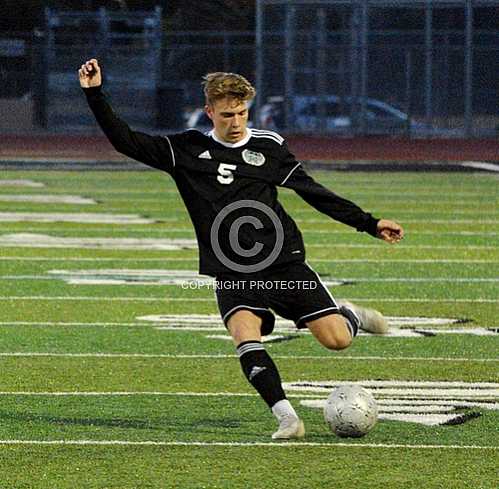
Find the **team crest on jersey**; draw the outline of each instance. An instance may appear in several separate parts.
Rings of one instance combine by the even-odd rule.
[[[251,151],[246,149],[242,153],[242,157],[245,162],[251,165],[256,166],[262,166],[265,162],[266,161],[265,157],[262,153]]]

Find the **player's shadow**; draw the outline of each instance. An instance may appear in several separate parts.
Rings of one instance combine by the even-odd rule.
[[[131,429],[152,429],[159,428],[151,422],[146,420],[131,419],[114,417],[109,419],[105,418],[79,417],[66,417],[52,416],[29,413],[12,413],[0,412],[0,421],[14,420],[18,422],[35,423],[44,423],[52,425],[72,425],[96,427],[118,428]]]
[[[182,418],[174,415],[170,417],[157,417],[152,420],[134,419],[118,417],[106,418],[93,417],[59,416],[29,413],[0,412],[0,423],[11,421],[29,424],[38,423],[55,426],[66,426],[70,425],[77,426],[103,428],[113,428],[147,430],[163,430],[168,432],[195,433],[207,433],[227,429],[233,430],[241,427],[243,424],[240,419],[229,417],[204,418],[195,420]]]

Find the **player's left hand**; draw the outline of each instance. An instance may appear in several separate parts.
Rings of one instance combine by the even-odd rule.
[[[397,243],[401,241],[404,236],[404,232],[401,226],[396,222],[384,219],[379,219],[377,226],[377,237],[389,243]]]

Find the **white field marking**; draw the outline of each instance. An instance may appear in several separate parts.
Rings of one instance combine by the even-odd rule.
[[[62,222],[85,223],[120,224],[150,224],[158,222],[156,219],[145,218],[134,214],[117,214],[95,213],[57,213],[29,212],[0,212],[0,222]]]
[[[344,248],[349,249],[382,249],[386,247],[386,243],[372,244],[353,244],[331,243],[314,243],[312,244],[307,244],[305,248],[336,249],[340,249]],[[497,249],[497,246],[481,245],[408,245],[404,244],[400,246],[404,249],[427,249],[431,250],[440,249]]]
[[[465,413],[458,412],[458,408],[451,405],[441,404],[437,406],[417,407],[419,406],[402,406],[394,405],[389,407],[385,406],[380,406],[378,401],[378,419],[386,421],[397,421],[421,424],[428,426],[437,426],[451,423],[456,424],[461,424],[467,421],[467,417]],[[327,400],[301,400],[300,405],[311,408],[323,410]],[[478,403],[468,403],[468,406],[459,406],[459,408],[479,408],[493,410],[499,409],[499,404],[476,402]]]
[[[429,328],[415,330],[409,329],[404,329],[392,328],[382,337],[399,338],[423,338],[427,336],[436,336],[442,334],[460,334],[480,336],[497,336],[496,332],[483,328],[473,328],[447,329],[443,330],[439,329],[427,329]],[[156,330],[185,331],[224,331],[222,327],[210,329],[211,328],[182,328],[174,327],[157,327]],[[262,337],[262,342],[272,342],[278,340],[291,339],[289,336],[275,335]],[[226,334],[224,335],[204,335],[208,339],[212,339],[226,341],[232,341],[232,338]],[[305,330],[298,335],[296,334],[291,338],[295,338],[299,336],[312,334],[309,331]],[[377,336],[362,331],[357,336]],[[290,333],[297,333],[291,327],[283,331]]]
[[[196,270],[142,269],[95,269],[93,270],[51,270],[47,272],[55,278],[64,280],[67,283],[73,285],[179,285],[186,289],[198,289],[203,288],[216,289],[216,282],[214,278],[199,274]],[[343,281],[338,280],[330,281],[326,285],[337,286],[344,285]],[[37,278],[48,279],[44,276],[27,276],[28,279],[39,279]],[[5,276],[2,278],[12,280],[17,276]]]
[[[8,180],[0,179],[0,187],[25,187],[38,188],[45,187],[45,184],[44,184],[40,182],[36,182],[31,180],[21,179]]]
[[[419,263],[423,264],[440,263],[499,263],[499,260],[477,259],[400,259],[396,258],[390,259],[346,259],[316,258],[311,260],[312,262],[341,263]]]
[[[483,220],[485,219],[455,219],[451,220],[445,219],[432,219],[430,224],[473,224],[477,225],[484,224],[499,224],[499,220],[491,219]],[[331,224],[331,219],[327,220],[328,219],[303,218],[295,217],[300,213],[296,212],[292,212],[292,216],[297,224],[306,224],[308,223]],[[186,222],[186,217],[178,217],[180,218],[164,216],[166,217],[161,217],[161,222],[182,223]],[[399,218],[399,220],[403,220],[403,223],[408,224],[420,224],[424,222],[423,216],[421,219],[413,219]],[[180,208],[174,211],[176,212],[184,212],[184,208]],[[170,212],[173,212],[173,209],[169,209]]]
[[[184,233],[194,237],[196,237],[192,227],[190,228],[176,228],[164,227],[160,229],[129,229],[127,228],[119,230],[113,230],[113,233],[130,234],[156,235],[158,234],[162,236],[166,235],[169,233]],[[56,233],[60,231],[60,228],[56,226],[52,227],[35,227],[31,228],[26,226],[27,227],[23,227],[23,232],[42,233]],[[18,228],[14,227],[10,228],[7,226],[2,226],[2,230],[6,233],[14,233],[18,231]],[[101,232],[103,231],[102,227],[85,227],[85,232]]]
[[[27,195],[13,194],[15,195],[0,194],[0,201],[5,202],[19,202],[42,203],[72,204],[79,204],[83,205],[90,204],[96,204],[97,202],[92,199],[79,196],[65,195]]]
[[[40,235],[29,233],[18,233],[14,234],[0,235],[0,247],[54,248],[104,249],[119,250],[166,250],[197,249],[197,242],[193,239],[165,239],[143,238],[78,238],[56,237],[45,235]]]
[[[223,392],[176,392],[154,391],[64,391],[60,392],[54,391],[47,391],[43,392],[37,391],[0,391],[0,396],[36,396],[59,397],[102,397],[151,396],[180,397],[257,397],[258,393]],[[299,397],[297,394],[295,397]]]
[[[443,334],[447,335],[452,334],[480,336],[497,336],[497,332],[483,328],[437,329],[420,328],[416,330],[408,329],[391,328],[387,333],[383,334],[383,337],[394,338],[423,338],[427,336],[435,336]],[[191,327],[183,328],[171,326],[169,327],[157,327],[156,330],[183,331],[224,331],[222,327],[213,329],[200,327],[200,328]],[[232,338],[225,335],[207,335],[206,338],[224,340],[230,341]],[[271,341],[275,338],[282,338],[281,336],[264,337],[263,341]],[[363,331],[362,331],[357,336],[377,336]],[[291,328],[278,331],[291,333],[296,331]],[[300,335],[312,334],[305,330]]]
[[[132,327],[151,327],[150,323],[124,322],[47,322],[13,321],[6,322],[0,322],[0,327],[7,326],[25,326],[48,327],[113,327],[117,326]]]
[[[189,243],[193,249],[197,249],[197,242],[190,230],[181,230],[169,229],[158,232],[163,235],[167,235],[171,232],[186,232],[193,237],[187,238],[165,238],[161,239],[155,238],[58,238],[32,233],[13,233],[0,236],[0,246],[19,247],[31,247],[35,248],[44,247],[54,247],[89,248],[88,242],[107,240],[108,243],[116,242],[119,246],[113,248],[108,245],[107,249],[132,249],[171,250],[168,246],[169,242],[176,241],[185,241]],[[485,250],[489,249],[493,250],[497,249],[497,246],[489,245],[416,245],[404,244],[403,249],[444,249]],[[381,243],[361,244],[329,243],[307,244],[306,248],[332,248],[337,249],[341,248],[352,249],[384,249],[386,244]],[[331,232],[326,230],[318,230],[312,231],[302,230],[304,234],[331,234]],[[121,246],[120,241],[124,243],[131,242],[131,246]],[[136,230],[131,232],[142,233],[145,231]],[[47,243],[48,238],[52,243]],[[80,246],[74,246],[74,244],[80,244]]]
[[[472,283],[493,282],[499,282],[499,277],[495,278],[470,278],[448,277],[405,277],[365,278],[356,278],[353,277],[349,278],[338,278],[339,283],[350,283],[361,282],[365,283],[390,282],[405,282],[403,283],[432,282]],[[327,280],[323,280],[326,285],[332,285]]]
[[[426,190],[413,192],[414,187],[408,185],[406,188],[397,181],[397,191],[390,192],[390,199],[395,199],[398,197],[405,202],[409,196],[413,196],[419,199],[424,196],[434,199],[436,195],[440,195],[444,191],[452,192],[452,196],[456,199],[462,198],[494,198],[497,194],[493,192],[466,191],[454,192],[455,189],[451,186],[439,186],[434,189],[430,188]],[[141,202],[144,197],[156,202],[162,196],[166,194],[171,194],[179,196],[178,190],[174,188],[149,188],[145,185],[144,188],[120,190],[113,187],[108,190],[101,190],[90,187],[83,187],[85,191],[105,195],[121,195],[130,200],[129,195],[138,195]],[[360,198],[364,196],[371,196],[377,202],[380,197],[383,197],[383,192],[386,188],[375,188],[371,185],[362,187],[356,184],[354,187],[348,188],[344,187],[341,191],[348,198],[353,197]],[[282,189],[282,195],[294,196],[294,192],[290,190]],[[326,186],[334,182],[325,182]],[[391,202],[394,200],[384,199]]]
[[[481,232],[479,231],[466,231],[450,232],[428,231],[414,231],[410,234],[413,234],[429,236],[460,236],[458,237],[467,236],[477,236],[492,237],[499,236],[499,233],[488,231]],[[341,231],[337,229],[308,229],[303,226],[303,224],[307,224],[311,222],[307,220],[300,226],[300,230],[305,234],[335,234],[343,236],[353,236],[353,233],[348,231]],[[328,224],[328,222],[324,220],[323,224]],[[156,232],[162,232],[158,230]]]
[[[215,279],[206,275],[201,275],[195,270],[180,270],[134,269],[98,269],[94,270],[49,270],[47,273],[64,279],[73,283],[80,283],[77,281],[96,280],[96,277],[102,277],[105,279],[118,281],[126,283],[137,280],[148,281],[146,280],[156,281],[166,285],[181,285],[191,281],[193,285],[200,286],[206,285],[215,286]],[[499,277],[495,278],[472,278],[450,277],[408,277],[358,278],[350,277],[348,278],[339,278],[332,280],[324,279],[323,281],[326,285],[333,286],[342,285],[353,282],[464,282],[499,282]],[[41,276],[36,275],[34,276],[26,276],[37,278]],[[7,277],[16,277],[16,275],[12,275]]]
[[[374,397],[387,398],[398,396],[403,399],[445,399],[450,398],[456,400],[473,400],[477,399],[482,400],[487,399],[495,401],[499,399],[499,383],[489,382],[437,381],[362,380],[358,381],[338,381],[334,380],[318,381],[306,381],[302,380],[297,382],[283,382],[283,388],[291,392],[318,393],[329,394],[332,389],[342,385],[356,384],[372,391]]]
[[[449,215],[453,216],[458,215],[473,215],[480,214],[480,210],[475,209],[457,210],[444,210],[440,211],[435,209],[434,212],[443,215]],[[316,209],[308,207],[309,208],[294,207],[287,205],[287,210],[288,210],[295,215],[307,215],[317,213]],[[427,214],[428,210],[405,210],[405,208],[399,208],[402,210],[392,213],[403,216],[414,216]],[[494,216],[499,215],[499,212],[490,211],[486,211],[488,216]],[[473,220],[473,222],[484,222],[478,218],[477,220]],[[431,219],[428,223],[438,222]],[[497,198],[497,195],[490,198]],[[491,206],[490,202],[486,203]],[[454,222],[454,220],[450,220],[450,222]],[[393,209],[393,206],[389,207]]]
[[[176,392],[154,391],[0,391],[0,396],[45,397],[129,397],[150,396],[173,397],[259,397],[258,393],[240,392]],[[433,407],[438,410],[447,409],[477,407],[489,410],[499,410],[499,403],[485,401],[443,400],[424,400],[402,399],[379,399],[375,400],[382,411],[391,412],[396,409],[407,410],[407,412],[414,412],[418,405],[423,412]],[[297,394],[289,393],[286,397],[305,399],[300,404],[307,407],[318,408],[323,408],[326,401],[325,399],[314,399],[316,394]]]
[[[293,391],[300,390],[306,392],[315,391],[329,394],[336,386],[355,383],[371,390],[377,401],[379,412],[379,419],[418,423],[430,426],[434,426],[452,423],[461,424],[470,419],[468,414],[458,412],[459,409],[476,408],[482,408],[490,410],[499,410],[499,384],[488,382],[469,383],[465,382],[387,381],[374,381],[364,380],[359,382],[343,381],[310,382],[302,381],[296,383],[282,384],[285,389]],[[304,406],[323,410],[326,400],[322,399],[311,400],[307,399],[299,403]],[[429,399],[435,400],[432,404],[426,404]],[[422,400],[426,402],[413,403],[413,400]],[[474,413],[474,418],[479,413]]]
[[[180,245],[183,249],[198,250],[196,239],[192,238],[94,238],[56,237],[42,234],[30,233],[12,233],[0,235],[0,247],[9,248],[95,248],[115,250],[164,250],[169,251],[178,250]],[[472,249],[497,249],[497,246],[481,245],[403,245],[404,249],[463,249],[467,250]],[[331,247],[335,249],[343,248],[350,249],[385,249],[386,244],[381,243],[365,244],[344,244],[338,243]],[[306,248],[317,248],[324,249],[325,244],[308,244]],[[454,260],[461,262],[466,262],[466,260]],[[428,261],[440,261],[431,259]],[[124,221],[119,224],[126,224]]]
[[[137,234],[150,236],[155,235],[167,236],[170,233],[184,233],[195,238],[192,228],[164,228],[162,229],[134,229],[112,230],[115,234],[120,233],[130,235]],[[494,238],[499,236],[499,232],[468,232],[464,231],[456,232],[427,232],[417,231],[413,234],[429,236],[472,237]],[[301,230],[305,235],[310,234],[317,234],[345,236],[350,237],[354,236],[353,232],[336,230],[338,229],[311,230],[305,229],[302,225]],[[436,245],[431,248],[436,248],[477,249],[496,249],[496,246],[488,245]],[[23,231],[29,233],[56,233],[60,231],[60,227],[40,227],[32,228],[24,227]],[[1,226],[4,233],[16,233],[19,229]],[[102,228],[95,228],[85,227],[85,232],[102,232]],[[421,247],[426,245],[410,245],[404,243],[405,248]]]
[[[459,412],[456,417],[456,409],[476,408],[490,410],[499,410],[499,403],[478,401],[448,400],[429,401],[397,399],[377,399],[379,410],[379,419],[409,422],[415,422],[432,426],[445,423],[460,417]],[[257,397],[257,393],[199,392],[182,392],[140,391],[122,392],[118,391],[112,392],[52,392],[5,391],[0,392],[0,396],[47,397],[132,397],[141,396],[184,397]],[[288,398],[301,398],[300,404],[307,408],[324,409],[325,399],[303,399],[311,396],[306,394],[289,394]],[[434,413],[447,413],[436,415]]]
[[[0,247],[54,248],[86,248],[144,250],[178,250],[180,245],[183,249],[198,249],[197,242],[195,238],[91,238],[57,237],[33,233],[12,233],[0,235]],[[306,248],[363,249],[384,249],[387,244],[308,244]],[[481,245],[404,245],[404,249],[496,249],[492,246]],[[135,222],[113,221],[114,218],[102,214],[102,222],[124,224]],[[467,260],[455,260],[463,263]],[[429,261],[440,261],[432,259]]]
[[[451,328],[428,328],[428,326],[445,326],[462,323],[462,319],[456,318],[408,317],[394,317],[386,316],[390,329],[382,336],[398,338],[404,337],[419,338],[444,334],[460,334],[482,336],[497,336],[497,332],[492,328],[477,327]],[[136,317],[137,321],[148,321],[156,324],[156,330],[210,332],[225,332],[226,329],[218,315],[185,314],[183,315],[149,315]],[[275,333],[297,333],[296,327],[292,321],[277,317],[275,325]],[[231,338],[225,335],[212,335],[208,338],[226,340]],[[359,336],[374,336],[364,331],[360,331]],[[309,334],[308,330],[301,330],[300,335]]]
[[[205,287],[214,288],[215,284],[214,278],[199,274],[196,270],[140,269],[95,269],[91,270],[51,270],[47,272],[55,278],[61,279],[70,284],[79,284],[86,285],[90,284],[99,285],[105,284],[128,285],[188,285],[192,283],[197,288]]]
[[[235,354],[156,354],[134,353],[67,353],[45,352],[0,352],[0,358],[90,358],[131,359],[135,358],[142,359],[236,359],[239,357]],[[316,359],[338,361],[357,361],[361,360],[370,361],[407,361],[426,362],[430,361],[449,362],[478,362],[482,363],[495,362],[499,362],[498,358],[454,358],[432,357],[415,357],[393,356],[354,356],[340,355],[336,356],[328,355],[273,355],[273,358],[293,360],[314,360]]]
[[[97,262],[155,262],[161,261],[166,262],[170,261],[175,262],[189,262],[198,263],[198,257],[188,258],[172,258],[168,257],[148,258],[128,258],[118,257],[114,258],[66,257],[25,257],[20,256],[16,257],[0,257],[0,261],[43,261],[64,262],[68,261]],[[499,260],[494,260],[476,259],[472,260],[466,259],[396,259],[348,259],[314,258],[309,261],[315,263],[389,263],[419,263],[423,264],[454,263],[499,263]],[[114,250],[119,248],[110,248]]]
[[[139,321],[145,321],[162,324],[185,325],[198,325],[202,324],[207,325],[218,326],[223,325],[220,316],[216,314],[166,314],[164,315],[152,315],[140,316],[136,318]],[[460,323],[461,319],[455,318],[416,317],[410,317],[386,316],[387,321],[391,327],[400,326],[408,327],[413,326],[446,325]],[[277,329],[282,328],[295,328],[293,321],[288,320],[281,318],[276,318],[275,325]]]
[[[116,446],[149,447],[190,447],[194,446],[199,447],[241,447],[245,448],[262,447],[277,447],[281,448],[304,447],[321,447],[325,448],[334,447],[353,448],[396,449],[422,449],[441,450],[439,449],[466,450],[470,449],[477,450],[497,450],[499,447],[491,446],[465,445],[439,445],[383,444],[351,443],[333,442],[329,443],[315,442],[300,442],[296,441],[286,442],[187,442],[136,441],[116,440],[12,440],[0,440],[0,445],[53,446]]]
[[[487,231],[426,231],[418,230],[413,233],[418,235],[439,236],[439,237],[446,236],[472,236],[494,237],[499,235],[499,232]],[[137,229],[117,230],[114,232],[131,233],[129,234],[138,233],[150,235],[157,234],[164,235],[169,232],[179,232],[191,233],[194,237],[193,226],[187,227],[179,227],[173,228],[171,227],[159,229]],[[311,229],[301,226],[301,230],[305,233],[330,234],[352,237],[356,235],[354,230],[343,230],[335,228],[319,230],[315,229]],[[60,228],[56,226],[52,227],[39,227],[33,228],[23,227],[24,232],[29,232],[38,233],[43,232],[52,233],[59,232]],[[102,227],[85,227],[86,232],[98,232],[102,231]],[[331,220],[315,221],[307,220],[304,223],[318,222],[327,225],[335,225]],[[5,233],[10,232],[16,232],[18,228],[10,228],[7,226],[2,226],[2,229]],[[160,221],[166,221],[162,217]],[[464,247],[467,245],[461,245]]]
[[[119,302],[214,302],[216,301],[213,297],[209,298],[201,297],[202,298],[160,297],[129,297],[125,296],[121,297],[107,296],[1,296],[0,301],[21,301],[25,300],[48,301],[96,301]],[[487,299],[483,298],[469,299],[449,299],[445,298],[439,299],[429,299],[423,298],[419,299],[413,298],[403,298],[391,297],[387,298],[377,297],[371,298],[346,298],[346,300],[353,302],[359,302],[416,303],[499,303],[499,299]]]
[[[491,163],[475,161],[467,161],[461,163],[461,166],[466,167],[474,168],[483,170],[495,172],[499,172],[499,165]]]
[[[499,410],[499,402],[493,402],[474,401],[452,400],[426,400],[404,399],[376,399],[379,411],[386,413],[397,412],[401,413],[403,412],[412,413],[417,412],[421,413],[442,412],[449,412],[461,408],[470,408],[474,407],[489,410]],[[301,405],[312,408],[323,409],[326,403],[326,399],[308,399],[300,402]]]
[[[13,256],[1,257],[0,255],[0,261],[30,261],[63,262],[165,262],[174,261],[185,262],[198,261],[198,258],[169,258],[165,257],[151,258],[125,258],[121,257],[111,258],[98,257],[94,258],[90,257],[33,257]]]
[[[155,203],[167,201],[175,205],[175,209],[182,209],[182,202],[178,190],[156,190],[149,193],[147,188],[142,189],[142,193],[136,190],[128,189],[126,191],[114,189],[108,193],[106,191],[97,189],[88,186],[83,188],[85,192],[105,196],[107,201],[116,202],[130,202],[130,195],[141,195],[134,200],[141,202],[146,202]],[[455,204],[458,207],[473,207],[475,202],[481,206],[491,206],[489,199],[487,202],[487,197],[493,198],[495,196],[491,193],[468,192],[464,193],[452,193],[450,198],[444,198],[441,200],[435,199],[436,194],[422,193],[417,194],[417,203],[423,205],[451,205]],[[342,188],[342,195],[348,193],[349,196],[356,196],[357,199],[363,198],[365,202],[376,204],[380,203],[394,204],[398,204],[402,207],[404,202],[407,202],[407,196],[400,193],[392,194],[388,197],[380,190],[378,193],[368,192],[374,187],[366,187],[356,186],[350,189]],[[283,188],[280,200],[283,205],[290,206],[298,200],[294,194]],[[481,201],[472,200],[472,197],[481,198]],[[447,192],[452,192],[453,188],[447,188]],[[439,189],[440,194],[446,191],[444,189]],[[466,196],[469,199],[459,199]],[[425,198],[421,197],[424,194]],[[364,198],[365,195],[369,197]]]
[[[25,300],[44,301],[95,301],[118,302],[196,302],[215,302],[215,298],[196,298],[160,297],[126,297],[90,296],[1,296],[0,301],[21,301]]]
[[[499,216],[499,212],[477,209],[455,210],[425,209],[410,211],[408,211],[401,207],[398,209],[393,209],[391,205],[390,210],[390,214],[396,217],[399,221],[410,222],[418,216],[422,217],[417,221],[421,223],[421,222],[425,217],[428,218],[428,213],[437,214],[440,216],[436,219],[428,220],[425,224],[437,223],[440,221],[448,222],[452,223],[463,219],[445,219],[445,216],[462,216],[465,220],[469,220],[473,223],[483,223],[488,221],[488,219],[482,220],[479,216],[484,214],[488,217],[494,217]],[[294,213],[300,215],[301,213],[316,212],[314,209],[302,209]],[[466,219],[471,216],[477,216],[477,219]],[[387,211],[380,211],[385,215]],[[497,221],[497,219],[490,219],[493,221]],[[378,209],[376,212],[381,213]]]
[[[459,320],[449,320],[434,318],[434,323],[431,323],[432,318],[387,318],[391,326],[389,332],[383,336],[390,337],[424,337],[429,333],[434,335],[441,334],[460,334],[464,335],[468,334],[482,336],[496,336],[499,327],[481,328],[474,328],[432,329],[417,327],[418,324],[423,325],[426,320],[429,324],[450,324],[449,321],[459,322]],[[154,326],[149,323],[134,323],[94,322],[40,322],[18,321],[10,321],[8,322],[0,322],[0,327],[13,327],[22,326],[45,327],[148,327]],[[220,320],[204,326],[198,326],[201,321],[195,321],[195,325],[184,325],[180,321],[172,322],[172,326],[166,326],[154,327],[159,330],[182,331],[226,332],[226,328],[222,324]],[[297,330],[291,321],[288,325],[279,324],[281,319],[277,318],[275,332],[297,334]],[[299,334],[304,335],[311,334],[306,330],[301,330]],[[480,358],[476,359],[463,358],[462,360],[482,361]],[[361,331],[359,336],[369,336],[369,333]],[[396,324],[405,328],[400,328],[392,327]],[[483,359],[483,361],[495,361],[494,359]],[[412,326],[419,329],[407,329]]]
[[[378,417],[380,420],[389,421],[395,421],[408,422],[420,424],[427,426],[439,426],[448,424],[453,421],[462,420],[460,424],[464,423],[467,419],[461,414],[439,414],[419,413],[415,414],[405,413],[380,413]]]
[[[388,332],[382,335],[385,338],[424,338],[428,336],[435,336],[445,334],[449,334],[481,336],[497,336],[497,332],[492,329],[482,328],[468,328],[440,329],[418,328],[417,330],[409,329],[390,328]],[[172,325],[168,326],[159,326],[154,329],[161,331],[183,331],[198,332],[202,331],[207,332],[213,332],[217,331],[221,332],[227,330],[222,326],[217,327],[207,326],[191,326]],[[276,332],[289,333],[296,333],[296,328],[279,328],[275,330]],[[362,331],[357,336],[379,336]],[[308,331],[304,330],[299,333],[305,335],[310,334]]]
[[[444,219],[431,219],[431,222],[427,222],[427,217],[425,220],[423,217],[420,219],[415,219],[397,218],[404,224],[420,224],[424,223],[425,225],[432,224],[472,224],[476,225],[485,224],[499,224],[499,220],[493,219],[456,219],[452,220]],[[308,223],[331,223],[331,220],[317,219],[305,219],[295,218],[295,222],[300,225]],[[296,215],[296,213],[292,213],[292,215]]]

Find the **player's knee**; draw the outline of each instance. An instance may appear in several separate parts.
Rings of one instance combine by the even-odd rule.
[[[308,327],[321,344],[326,348],[332,350],[342,350],[350,346],[352,342],[352,337],[343,317],[339,315],[331,315],[331,316],[314,321],[308,324]]]
[[[238,344],[244,341],[259,339],[261,335],[261,318],[260,318],[251,312],[246,310],[242,310],[236,312],[229,320],[227,324],[230,333],[233,338],[235,343]]]
[[[345,329],[345,330],[338,328],[338,331],[331,332],[322,344],[327,348],[331,350],[342,350],[347,348],[352,344],[352,339],[350,333]]]

